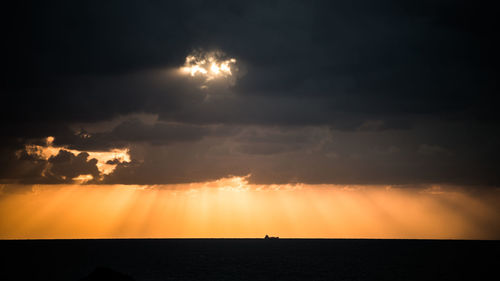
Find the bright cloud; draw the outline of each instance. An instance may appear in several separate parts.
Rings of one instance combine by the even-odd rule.
[[[206,87],[208,82],[215,80],[225,80],[234,83],[234,74],[237,72],[236,59],[228,57],[227,55],[220,51],[205,52],[201,51],[197,51],[192,53],[186,57],[184,66],[179,70],[184,74],[194,77],[201,77],[204,81],[202,88]]]

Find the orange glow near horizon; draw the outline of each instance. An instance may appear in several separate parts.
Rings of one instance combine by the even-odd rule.
[[[0,239],[75,238],[214,238],[226,237],[243,238],[262,237],[266,234],[283,237],[312,238],[398,238],[439,239],[499,239],[500,207],[495,204],[500,198],[500,192],[496,189],[473,195],[458,188],[399,188],[383,186],[350,186],[328,185],[258,185],[248,184],[247,177],[232,177],[210,182],[159,186],[103,185],[83,185],[3,186],[0,190]]]

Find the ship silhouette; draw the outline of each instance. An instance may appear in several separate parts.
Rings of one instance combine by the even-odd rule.
[[[272,240],[279,239],[279,237],[275,236],[277,237],[270,236],[266,234],[264,238],[264,239],[268,240]]]

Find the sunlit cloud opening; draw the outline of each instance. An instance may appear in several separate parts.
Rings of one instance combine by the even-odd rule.
[[[29,155],[37,157],[44,160],[48,160],[52,157],[58,155],[60,151],[66,151],[71,153],[75,156],[83,152],[88,153],[88,159],[97,159],[97,168],[102,176],[111,174],[119,163],[129,163],[131,160],[128,148],[119,149],[119,148],[112,149],[108,151],[82,151],[53,145],[55,138],[51,136],[46,138],[46,145],[39,145],[31,144],[25,146],[24,151]],[[77,183],[86,183],[94,178],[90,175],[80,175],[72,179]],[[17,152],[18,154],[22,152],[22,150]]]
[[[211,81],[218,80],[223,80],[233,84],[235,80],[234,77],[235,72],[238,71],[235,58],[231,58],[220,51],[214,51],[208,52],[200,51],[196,51],[186,57],[184,66],[180,68],[181,73],[194,78],[199,78],[203,79],[203,84],[200,88],[206,88]]]
[[[89,174],[83,174],[73,178],[72,179],[75,183],[82,184],[86,183],[92,180],[93,178],[93,176]]]

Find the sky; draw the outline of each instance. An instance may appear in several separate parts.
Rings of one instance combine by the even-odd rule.
[[[157,237],[261,237],[269,231],[287,237],[335,237],[500,239],[500,149],[500,119],[498,113],[498,21],[493,4],[449,0],[391,1],[19,1],[2,9],[0,22],[3,45],[0,124],[0,238]],[[76,219],[86,222],[70,229],[61,227]],[[95,200],[102,216],[82,210],[92,209]],[[47,216],[33,215],[45,205]],[[142,215],[123,215],[132,208]],[[157,209],[168,204],[172,209]],[[61,211],[73,216],[58,216]]]

